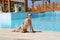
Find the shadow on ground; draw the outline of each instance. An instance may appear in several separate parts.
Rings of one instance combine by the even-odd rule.
[[[35,32],[30,32],[33,33],[39,33],[43,31],[33,31]],[[26,33],[30,33],[28,30]]]

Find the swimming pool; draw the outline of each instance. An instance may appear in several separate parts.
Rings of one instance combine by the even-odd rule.
[[[34,30],[38,30],[51,31],[60,31],[60,12],[46,12],[42,13],[32,13],[32,20],[31,18],[32,22],[32,25],[34,29]],[[11,26],[10,26],[6,28],[16,29],[20,26],[19,25],[23,24],[23,23],[27,16],[28,12],[19,12],[21,13],[17,12],[19,13],[11,13]],[[2,28],[1,26],[0,28]],[[4,26],[3,28],[5,28]]]

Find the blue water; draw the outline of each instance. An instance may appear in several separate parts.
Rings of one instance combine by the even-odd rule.
[[[46,12],[42,13],[32,13],[32,19],[31,17],[33,29],[35,30],[39,30],[52,31],[59,31],[60,33],[60,12]],[[28,13],[22,13],[24,12],[20,13],[11,13],[11,27],[7,27],[12,29],[16,29],[20,26],[19,25],[23,24],[23,23],[26,18]]]

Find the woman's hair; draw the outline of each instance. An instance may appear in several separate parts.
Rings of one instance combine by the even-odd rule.
[[[32,13],[28,13],[28,16],[32,16]]]
[[[32,16],[32,13],[28,13],[26,18],[28,18],[29,15]]]

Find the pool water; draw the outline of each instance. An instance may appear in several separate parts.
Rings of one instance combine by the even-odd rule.
[[[32,13],[32,20],[31,18],[32,22],[32,25],[34,30],[40,30],[53,31],[60,31],[60,13],[59,15],[60,12],[46,12],[44,13]],[[18,19],[20,18],[14,20],[13,18],[12,23],[12,24],[11,28],[15,28],[15,29],[19,27],[19,25],[23,24],[23,23],[25,19],[25,18],[20,19],[22,18]],[[24,16],[24,15],[23,14],[23,16]]]
[[[32,19],[31,17],[33,29],[36,30],[40,30],[44,31],[42,30],[47,31],[59,31],[60,33],[60,12],[46,12],[42,13],[32,13]],[[15,29],[19,28],[19,25],[23,24],[23,23],[26,18],[28,13],[24,12],[26,13],[21,12],[23,13],[11,13],[11,26],[7,28]]]

